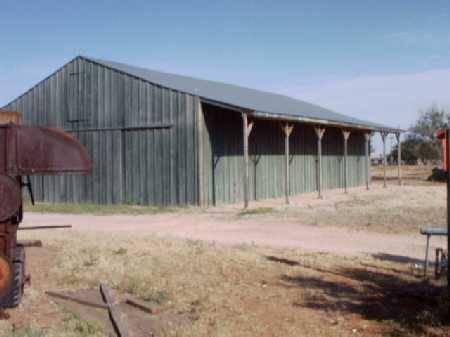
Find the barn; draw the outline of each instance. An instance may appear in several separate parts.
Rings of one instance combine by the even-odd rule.
[[[202,206],[241,202],[246,206],[252,200],[282,197],[289,203],[289,196],[306,192],[317,191],[320,197],[325,189],[346,189],[370,184],[370,136],[378,131],[384,140],[388,133],[393,133],[399,138],[400,130],[346,116],[315,105],[285,96],[222,83],[154,71],[125,64],[82,56],[78,56],[5,106],[4,110],[22,112],[24,124],[58,127],[74,134],[87,148],[94,162],[93,174],[88,177],[35,177],[33,182],[37,201],[105,204],[132,204],[158,206],[198,205]]]

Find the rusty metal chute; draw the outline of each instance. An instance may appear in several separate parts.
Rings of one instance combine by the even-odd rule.
[[[85,148],[81,145],[77,139],[61,130],[42,127],[23,126],[11,124],[0,126],[0,144],[2,144],[0,151],[0,174],[5,174],[13,176],[36,175],[54,175],[70,173],[73,174],[88,174],[91,170],[91,162]]]
[[[6,220],[17,212],[21,205],[21,194],[20,185],[17,180],[11,177],[4,175],[0,175],[0,221]]]
[[[20,303],[23,292],[24,286],[28,279],[25,272],[25,249],[17,240],[17,230],[23,216],[21,187],[28,187],[33,201],[31,186],[29,175],[89,174],[92,169],[92,165],[86,150],[77,139],[61,130],[43,127],[25,126],[12,123],[19,121],[16,114],[0,111],[0,123],[9,123],[0,125],[0,308],[14,307]],[[26,183],[24,177],[28,178]]]

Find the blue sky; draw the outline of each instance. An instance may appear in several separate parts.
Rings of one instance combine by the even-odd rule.
[[[249,1],[243,0],[215,1],[35,1],[1,0],[0,7],[0,107],[77,55],[81,54],[134,64],[160,70],[227,82],[288,94],[356,117],[407,128],[417,116],[417,111],[435,103],[450,110],[450,1],[387,0],[311,1]]]

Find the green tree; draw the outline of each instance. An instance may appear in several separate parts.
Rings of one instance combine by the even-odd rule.
[[[414,136],[407,135],[405,139],[401,142],[401,157],[404,162],[408,164],[415,164],[419,158],[418,154],[420,145],[422,141],[418,138]],[[389,156],[389,160],[396,162],[397,160],[397,156],[398,146],[396,143],[393,147]]]
[[[445,110],[434,105],[424,111],[423,110],[419,111],[419,119],[415,123],[409,130],[411,132],[417,136],[427,141],[435,142],[436,140],[434,136],[435,131],[439,129],[443,128],[447,126],[448,117],[449,117]]]

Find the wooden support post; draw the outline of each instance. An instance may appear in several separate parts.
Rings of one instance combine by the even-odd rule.
[[[349,192],[347,190],[348,186],[348,140],[350,136],[350,131],[346,130],[342,130],[342,132],[344,140],[344,192],[347,193]]]
[[[401,134],[402,133],[398,132],[395,134],[397,141],[397,156],[398,174],[398,184],[401,185],[402,185],[401,165],[401,142],[400,137],[401,139]]]
[[[289,143],[289,139],[294,127],[293,125],[286,123],[282,125],[282,130],[284,135],[285,145],[285,172],[284,176],[285,192],[285,203],[289,205],[290,185],[290,178],[289,161],[290,147]]]
[[[370,154],[370,141],[371,133],[369,132],[367,132],[364,134],[365,138],[365,149],[366,169],[366,188],[368,191],[370,187],[371,175],[370,177],[371,173],[370,167],[371,169]]]
[[[247,114],[243,112],[241,114],[243,122],[243,150],[244,172],[244,208],[248,208],[249,202],[249,137],[253,127],[253,122],[249,122],[248,119]]]
[[[204,194],[204,131],[205,127],[204,116],[202,106],[200,99],[198,99],[197,112],[197,170],[198,196],[198,206],[202,207],[205,205]]]
[[[381,134],[383,145],[383,187],[386,188],[387,186],[387,171],[386,173],[387,168],[386,149],[386,138],[388,134],[387,132],[383,131],[382,130]]]
[[[324,135],[325,131],[325,128],[316,127],[315,130],[317,137],[317,159],[316,172],[317,186],[318,194],[318,198],[322,199],[322,145],[322,139]]]

